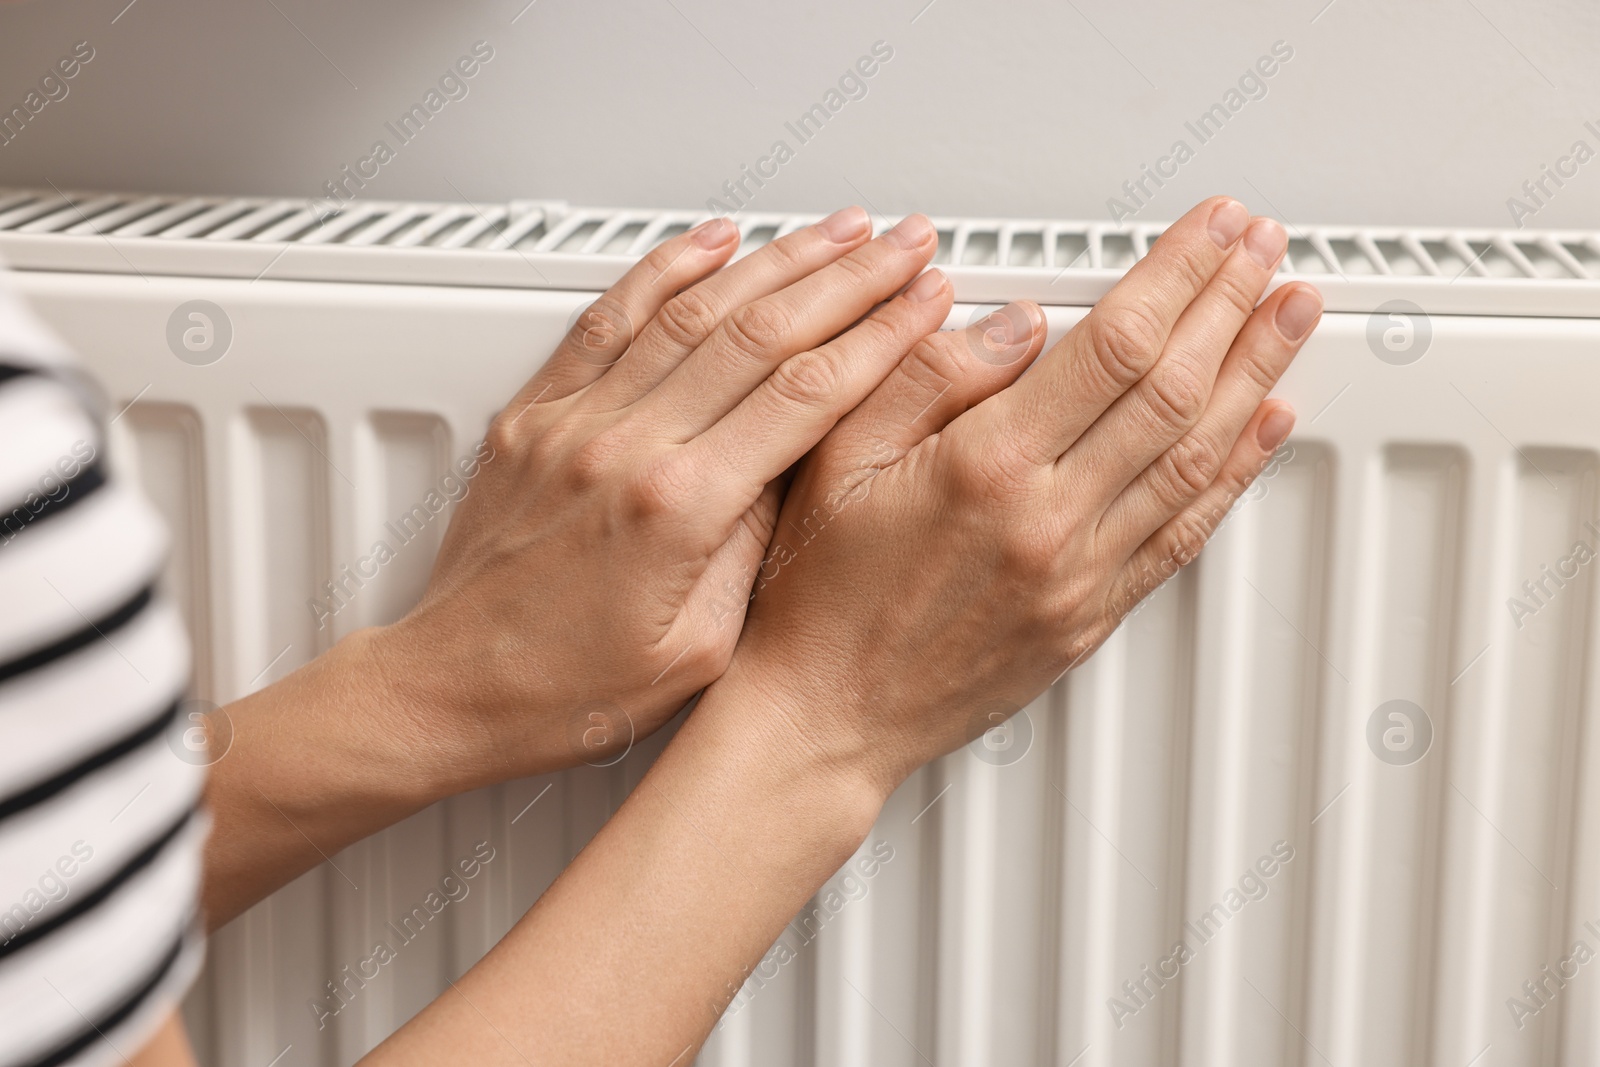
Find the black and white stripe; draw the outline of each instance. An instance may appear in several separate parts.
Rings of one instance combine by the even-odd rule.
[[[107,475],[102,429],[55,341],[0,289],[0,1036],[0,1067],[116,1064],[139,1050],[193,982],[204,949],[196,918],[202,844],[208,823],[200,806],[204,770],[178,757],[171,745],[190,668],[181,620],[155,589],[167,546],[160,518],[136,492]]]

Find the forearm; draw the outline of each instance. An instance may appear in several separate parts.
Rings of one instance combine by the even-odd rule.
[[[687,1064],[749,972],[807,900],[865,839],[887,793],[799,746],[753,690],[717,684],[706,696],[624,806],[508,935],[448,991],[373,1053],[368,1062],[384,1065],[465,1062],[488,1064]]]
[[[404,818],[440,798],[471,787],[461,770],[469,761],[424,725],[412,702],[394,684],[393,664],[385,662],[379,629],[350,634],[329,652],[273,685],[225,707],[208,725],[214,759],[206,797],[215,822],[205,854],[203,901],[208,927],[218,928],[279,887],[346,846]]]

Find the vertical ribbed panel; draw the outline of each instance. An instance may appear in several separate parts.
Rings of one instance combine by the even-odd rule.
[[[1572,746],[1576,762],[1576,780],[1570,795],[1573,834],[1566,848],[1571,859],[1565,881],[1567,888],[1561,954],[1564,958],[1579,938],[1592,949],[1600,946],[1600,728],[1593,711],[1597,698],[1598,672],[1586,670],[1579,699],[1584,711]],[[1564,1001],[1560,1017],[1559,1054],[1568,1063],[1600,1063],[1600,981],[1573,981],[1562,994]],[[1600,628],[1593,625],[1594,609],[1592,605],[1581,614],[1588,627],[1573,652],[1585,662],[1594,664],[1600,656]],[[1588,524],[1592,509],[1581,517],[1584,523],[1576,537],[1592,550],[1600,547],[1600,536]],[[1593,597],[1593,578],[1588,578],[1588,596]]]
[[[211,636],[211,589],[207,538],[205,464],[199,419],[190,407],[168,404],[140,404],[127,409],[121,419],[122,432],[113,438],[113,447],[126,450],[116,457],[124,472],[138,477],[148,497],[166,521],[170,542],[169,566],[164,576],[164,591],[175,601],[194,640],[194,676],[190,691],[208,699],[216,699]]]
[[[837,916],[817,936],[814,949],[817,955],[815,1000],[816,1028],[815,1062],[848,1067],[866,1067],[879,1061],[873,1058],[867,1040],[874,1026],[872,946],[874,910],[868,898],[872,885],[855,867],[872,854],[870,838],[825,888],[821,900],[837,899],[844,902]]]
[[[939,763],[941,788],[949,787],[939,812],[939,901],[935,1061],[973,1063],[984,1061],[992,1044],[993,1014],[990,1010],[995,962],[985,937],[995,914],[994,877],[997,849],[993,826],[997,819],[998,769],[970,758],[960,750]]]
[[[1320,650],[1328,641],[1325,614],[1328,576],[1326,531],[1331,509],[1332,456],[1327,448],[1310,441],[1285,450],[1236,512],[1221,555],[1203,566],[1219,566],[1240,579],[1247,630],[1231,648],[1214,651],[1238,664],[1241,676],[1240,713],[1232,724],[1231,809],[1226,818],[1236,829],[1232,860],[1216,897],[1236,909],[1218,946],[1234,945],[1223,982],[1235,990],[1232,1042],[1221,1059],[1225,1063],[1288,1063],[1316,1061],[1299,1034],[1305,1023],[1304,977],[1308,946],[1303,932],[1311,885],[1309,861],[1314,849],[1311,821],[1316,815],[1312,776],[1323,678],[1338,671]],[[1202,642],[1195,654],[1197,660],[1209,655]]]
[[[1329,639],[1316,646],[1326,661],[1318,694],[1323,706],[1316,731],[1317,753],[1312,780],[1311,846],[1301,858],[1311,881],[1307,935],[1309,939],[1304,1020],[1294,1020],[1305,1040],[1292,1063],[1356,1063],[1352,1050],[1355,1002],[1359,989],[1358,944],[1348,916],[1348,904],[1360,896],[1353,853],[1359,853],[1359,821],[1351,816],[1355,777],[1372,757],[1365,747],[1363,700],[1355,690],[1351,672],[1359,641],[1361,580],[1373,572],[1368,560],[1375,537],[1368,528],[1376,513],[1369,498],[1369,457],[1356,450],[1334,456],[1331,468],[1331,508],[1326,530],[1329,564],[1325,617]]]
[[[841,903],[839,912],[816,940],[816,1063],[904,1067],[924,1063],[934,1050],[932,995],[936,981],[934,928],[938,920],[939,899],[932,876],[939,862],[940,813],[952,794],[946,791],[940,768],[932,766],[913,775],[890,798],[875,830],[832,884]]]
[[[1200,587],[1195,625],[1186,857],[1182,895],[1183,925],[1176,934],[1194,956],[1183,968],[1179,1054],[1182,1061],[1214,1067],[1229,1065],[1238,1043],[1238,1022],[1242,1007],[1255,995],[1244,985],[1238,957],[1240,926],[1254,916],[1232,916],[1221,896],[1268,842],[1243,841],[1238,809],[1243,804],[1246,677],[1244,650],[1251,637],[1249,623],[1255,616],[1257,595],[1245,584],[1237,528],[1224,528],[1197,574]]]
[[[1122,1001],[1147,1014],[1134,992],[1170,1004],[1175,983],[1182,994],[1177,1044],[1182,1062],[1223,1065],[1245,1062],[1297,1062],[1304,1020],[1302,980],[1306,949],[1301,933],[1309,885],[1311,751],[1319,713],[1317,694],[1331,667],[1323,652],[1327,574],[1324,533],[1329,515],[1330,457],[1314,442],[1283,453],[1221,530],[1198,568],[1193,638],[1192,712],[1189,727],[1187,812],[1183,832],[1182,911],[1161,961]]]
[[[1055,730],[1054,760],[1061,769],[1053,799],[1062,843],[1056,876],[1058,1005],[1052,1027],[1053,1065],[1134,1064],[1172,1058],[1181,996],[1172,982],[1153,983],[1133,1002],[1123,984],[1149,982],[1143,970],[1167,955],[1180,925],[1184,861],[1182,823],[1185,814],[1190,701],[1188,640],[1193,606],[1193,575],[1184,574],[1156,592],[1092,660],[1067,680],[1064,728]],[[1168,671],[1140,669],[1151,660],[1171,664]]]
[[[1499,999],[1509,994],[1490,985],[1484,974],[1481,929],[1484,903],[1480,820],[1461,820],[1460,812],[1471,814],[1457,790],[1476,790],[1493,755],[1484,748],[1486,724],[1503,711],[1494,680],[1505,637],[1505,598],[1518,581],[1509,551],[1515,517],[1509,512],[1510,467],[1502,451],[1493,449],[1473,455],[1467,471],[1463,505],[1461,585],[1457,597],[1462,611],[1450,673],[1450,712],[1430,757],[1442,761],[1447,780],[1441,793],[1440,860],[1434,905],[1436,960],[1431,1018],[1431,1065],[1470,1061],[1504,1033]]]
[[[1443,751],[1450,717],[1451,659],[1467,461],[1460,449],[1442,446],[1397,446],[1386,450],[1375,468],[1382,482],[1378,496],[1380,538],[1371,551],[1378,587],[1369,603],[1358,670],[1369,716],[1348,724],[1372,752],[1356,782],[1346,816],[1358,822],[1367,846],[1360,858],[1359,897],[1351,903],[1365,926],[1357,1013],[1361,1062],[1397,1066],[1427,1062],[1430,1045],[1436,888],[1442,809],[1448,802]],[[1406,718],[1410,707],[1421,708],[1427,728]]]
[[[1043,1055],[1041,1019],[1042,985],[1051,962],[1039,933],[1046,914],[1054,909],[1044,898],[1052,852],[1047,834],[1058,795],[1049,780],[1054,694],[1048,691],[994,733],[992,750],[986,735],[940,761],[943,783],[950,788],[938,806],[940,881],[936,1058],[950,1062],[1034,1062]]]
[[[1530,1065],[1553,1062],[1558,1051],[1568,978],[1578,984],[1592,975],[1559,974],[1559,963],[1580,936],[1594,946],[1593,935],[1580,924],[1598,917],[1570,911],[1571,839],[1582,673],[1581,651],[1587,647],[1593,570],[1574,556],[1574,540],[1592,541],[1596,466],[1592,453],[1527,448],[1514,462],[1514,542],[1509,552],[1520,580],[1511,592],[1518,610],[1507,610],[1500,699],[1516,713],[1497,717],[1485,741],[1501,757],[1479,788],[1461,786],[1456,817],[1479,821],[1494,836],[1479,838],[1488,851],[1483,864],[1494,923],[1485,932],[1487,978],[1498,997],[1516,998],[1536,1013],[1523,1017],[1524,1028],[1502,1042],[1501,1063]],[[1505,1030],[1512,1013],[1503,1005],[1495,1016]]]
[[[234,427],[233,483],[245,489],[234,498],[236,600],[241,606],[233,653],[239,689],[257,689],[308,661],[332,641],[306,608],[304,590],[319,590],[331,573],[328,436],[325,422],[314,412],[270,406],[250,407]],[[330,894],[338,892],[330,880],[343,878],[321,864],[251,910],[239,922],[242,943],[230,961],[237,993],[253,1010],[230,1020],[237,1029],[224,1037],[225,1048],[240,1062],[269,1061],[291,1043],[313,1064],[331,1063],[331,1034],[317,1025],[305,1002],[333,979]]]

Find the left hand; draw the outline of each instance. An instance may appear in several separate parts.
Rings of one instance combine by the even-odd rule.
[[[721,271],[738,242],[732,223],[718,219],[656,248],[582,316],[554,355],[493,422],[486,440],[494,458],[482,464],[451,523],[424,598],[406,618],[376,635],[420,746],[455,763],[463,788],[585,762],[611,763],[724,671],[742,625],[752,583],[775,519],[783,473],[880,382],[919,339],[937,328],[951,308],[952,289],[936,270],[896,297],[932,258],[938,238],[929,220],[915,215],[873,241],[866,212],[854,207],[784,237]]]

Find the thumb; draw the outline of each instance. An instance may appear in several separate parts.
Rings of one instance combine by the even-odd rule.
[[[874,392],[841,421],[817,447],[818,460],[834,471],[855,469],[876,458],[880,466],[897,459],[927,437],[943,430],[954,418],[1016,380],[1043,348],[1047,326],[1042,310],[1032,302],[1011,303],[964,329],[932,333],[917,344]],[[923,284],[938,271],[930,271],[913,284]]]

